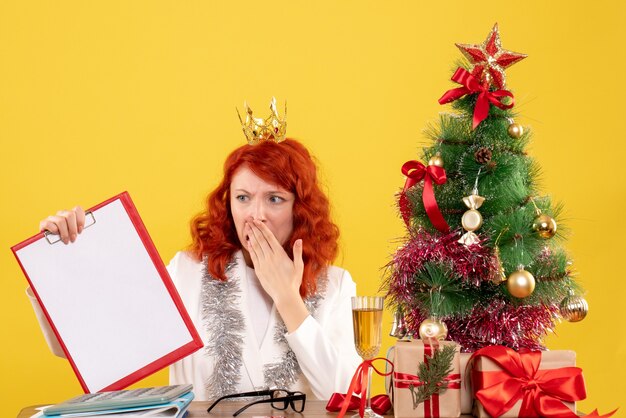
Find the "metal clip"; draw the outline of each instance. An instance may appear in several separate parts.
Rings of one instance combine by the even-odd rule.
[[[60,234],[54,234],[49,231],[44,231],[44,235],[49,244],[54,244],[61,241]],[[83,230],[95,224],[96,220],[95,217],[91,211],[85,212],[85,224]]]

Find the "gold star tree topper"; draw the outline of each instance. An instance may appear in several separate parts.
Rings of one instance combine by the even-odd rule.
[[[502,48],[497,22],[486,39],[481,45],[457,44],[456,45],[467,59],[473,64],[472,75],[482,81],[490,84],[499,89],[504,89],[506,82],[504,69],[527,57],[527,55],[503,49]]]
[[[244,133],[250,145],[254,145],[264,141],[282,142],[285,138],[286,134],[286,102],[283,118],[279,116],[276,106],[276,100],[273,96],[270,105],[271,113],[266,119],[253,117],[253,111],[245,101],[244,106],[246,113],[245,122],[242,118],[238,110],[237,111],[242,127]]]

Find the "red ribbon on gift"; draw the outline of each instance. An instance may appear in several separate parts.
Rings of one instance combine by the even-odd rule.
[[[380,394],[371,398],[371,407],[374,412],[381,415],[385,415],[391,408],[391,402],[388,395],[384,394]],[[330,412],[335,412],[340,411],[342,406],[346,399],[346,394],[333,393],[330,398],[326,406],[326,410]],[[362,399],[353,394],[348,401],[349,405],[347,409],[349,411],[358,410]]]
[[[490,416],[497,418],[509,410],[522,398],[522,403],[519,416],[528,417],[546,417],[577,418],[576,413],[570,410],[563,402],[574,402],[586,398],[586,391],[581,369],[577,367],[568,367],[546,370],[539,370],[541,351],[531,351],[520,353],[503,346],[489,346],[476,351],[470,359],[470,364],[477,357],[485,357],[496,363],[503,370],[497,371],[480,371],[472,370],[472,383],[476,397]],[[587,417],[599,417],[597,410]],[[609,417],[615,413],[614,411],[602,417]]]
[[[424,382],[420,381],[419,377],[415,375],[395,372],[393,376],[394,376],[394,387],[402,389],[407,388],[411,386],[419,386],[424,384]],[[447,389],[461,389],[461,374],[450,374],[443,379],[448,382]]]
[[[371,368],[378,374],[382,376],[387,376],[393,373],[393,364],[388,359],[381,357],[380,357],[369,360],[364,360],[357,368],[355,373],[352,378],[348,391],[345,397],[337,418],[342,418],[349,409],[353,394],[359,394],[360,398],[358,408],[360,417],[363,417],[366,403],[369,374],[369,369]],[[377,369],[372,363],[377,360],[382,360],[391,365],[391,371],[384,373]]]
[[[473,130],[488,116],[490,104],[502,109],[509,109],[513,107],[514,103],[513,99],[514,97],[511,92],[503,89],[494,91],[490,91],[488,82],[482,84],[466,70],[462,68],[458,68],[452,77],[451,80],[463,86],[449,90],[438,100],[442,105],[456,100],[467,94],[471,94],[478,93],[473,115]],[[505,97],[511,97],[511,104],[504,104],[501,100]]]
[[[439,185],[444,184],[447,180],[446,173],[443,167],[433,165],[425,166],[420,161],[411,160],[403,164],[402,168],[402,172],[407,178],[400,199],[400,206],[402,215],[407,227],[410,226],[410,211],[406,195],[406,191],[424,178],[424,186],[422,198],[425,210],[432,224],[441,232],[448,233],[450,229],[439,209],[434,195],[433,182]]]

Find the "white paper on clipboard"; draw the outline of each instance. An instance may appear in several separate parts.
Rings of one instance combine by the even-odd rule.
[[[61,243],[51,244],[41,233],[12,248],[31,286],[85,391],[90,392],[121,389],[201,348],[202,343],[146,230],[128,194],[123,193],[91,209],[95,223],[82,231],[76,242],[68,245]]]

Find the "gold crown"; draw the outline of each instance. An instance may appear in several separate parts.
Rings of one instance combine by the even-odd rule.
[[[286,104],[283,118],[280,117],[276,108],[276,99],[273,97],[270,103],[271,114],[266,119],[253,117],[253,111],[245,101],[244,106],[246,113],[245,123],[237,108],[237,111],[242,127],[244,133],[250,145],[254,145],[264,141],[273,141],[278,143],[285,140],[286,130]]]

